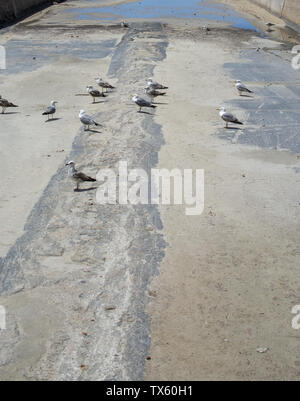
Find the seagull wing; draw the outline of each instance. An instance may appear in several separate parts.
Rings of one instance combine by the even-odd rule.
[[[73,175],[73,178],[78,180],[85,181],[90,181],[94,182],[97,180],[93,178],[92,178],[81,172],[76,171]]]
[[[80,119],[82,123],[86,125],[90,125],[94,124],[94,120],[88,115],[87,114],[82,116],[81,117]]]
[[[142,98],[138,97],[135,102],[141,107],[151,107],[152,105],[152,103]]]
[[[54,114],[56,110],[55,107],[51,106],[47,107],[47,108],[43,114],[44,115]]]
[[[229,122],[233,122],[237,121],[237,118],[232,114],[228,112],[226,112],[222,114],[222,117],[224,121]]]
[[[239,91],[251,93],[253,92],[251,91],[242,83],[238,83],[236,86],[238,90],[241,90]]]

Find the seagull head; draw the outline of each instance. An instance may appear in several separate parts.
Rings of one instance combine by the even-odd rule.
[[[238,83],[241,83],[241,80],[237,80],[234,82]]]
[[[87,91],[93,90],[93,86],[88,86],[86,87]]]
[[[67,164],[66,162],[66,166],[75,166],[75,162],[73,161],[69,161]]]
[[[225,107],[219,107],[215,110],[217,110],[221,112],[225,112],[226,111]]]
[[[58,102],[53,100],[51,102],[51,106],[55,106]]]
[[[80,110],[79,117],[80,117],[85,114],[85,110]]]
[[[152,78],[148,78],[148,82],[152,83],[153,82]]]

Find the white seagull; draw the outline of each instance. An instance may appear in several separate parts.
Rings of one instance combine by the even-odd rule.
[[[228,128],[228,123],[232,123],[242,125],[244,124],[238,120],[232,113],[225,111],[227,110],[223,107],[216,109],[221,111],[220,112],[219,114],[220,116],[225,122],[226,123],[225,128]]]
[[[42,115],[47,115],[49,121],[49,117],[50,115],[53,120],[53,116],[56,112],[56,107],[55,105],[59,102],[55,101],[51,101],[50,105],[45,111]]]
[[[250,90],[239,80],[235,80],[236,84],[235,86],[238,91],[240,96],[244,93],[252,93],[254,92]]]
[[[81,122],[85,127],[84,129],[85,131],[89,131],[90,126],[94,126],[93,125],[97,126],[101,126],[102,125],[94,121],[92,117],[87,114],[86,113],[84,110],[81,110],[79,114],[79,118]],[[87,130],[86,128],[87,125]]]
[[[163,85],[153,81],[152,78],[149,78],[147,82],[147,86],[152,88],[155,89],[161,89],[159,90],[164,89],[162,90],[167,89],[169,88]]]
[[[143,107],[152,108],[156,108],[156,106],[154,105],[152,105],[152,103],[140,97],[136,94],[134,94],[131,100],[139,106],[139,111],[137,112],[141,112],[141,111]]]
[[[74,191],[78,191],[80,183],[85,182],[94,182],[97,180],[93,178],[88,176],[85,174],[76,170],[74,161],[70,161],[65,165],[69,167],[68,171],[68,175],[72,180],[76,182],[76,186],[74,189]]]

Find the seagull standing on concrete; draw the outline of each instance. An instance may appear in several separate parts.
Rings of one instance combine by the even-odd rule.
[[[144,89],[146,94],[150,97],[152,102],[153,102],[154,99],[159,96],[163,96],[166,95],[166,92],[162,92],[158,91],[151,87],[148,87]]]
[[[47,115],[48,119],[47,122],[49,119],[49,117],[50,115],[53,120],[53,116],[56,112],[56,107],[55,105],[59,102],[55,101],[51,101],[51,104],[50,105],[42,115]]]
[[[225,122],[226,123],[225,128],[228,128],[228,123],[232,123],[242,125],[244,124],[238,120],[234,115],[226,111],[227,110],[223,107],[221,108],[216,109],[221,111],[220,112],[219,114],[220,116]]]
[[[2,107],[2,114],[4,114],[6,109],[9,108],[15,108],[19,106],[13,104],[13,103],[10,102],[5,99],[4,100],[0,94],[0,107]]]
[[[105,88],[107,93],[108,89],[115,89],[115,87],[110,84],[109,83],[104,81],[101,77],[97,78],[96,77],[96,81],[98,85],[102,88],[102,94]]]
[[[96,101],[96,98],[105,97],[105,94],[100,92],[100,91],[94,89],[93,86],[87,86],[87,92],[90,94],[93,99],[93,103],[97,102]]]
[[[264,24],[267,26],[267,29],[268,27],[267,31],[270,32],[272,27],[276,25],[275,24],[270,22],[268,22]]]
[[[81,110],[79,114],[79,118],[81,122],[85,127],[84,129],[85,131],[89,131],[90,126],[96,125],[94,126],[100,126],[100,124],[94,121],[92,117],[87,114],[86,113],[84,110]],[[86,128],[87,125],[87,130]]]
[[[68,171],[68,175],[72,180],[76,182],[76,186],[74,189],[74,191],[78,191],[80,183],[85,182],[94,182],[97,180],[95,179],[90,177],[83,173],[76,170],[74,161],[70,161],[65,165],[69,167]]]
[[[121,23],[121,27],[124,28],[129,28],[129,25],[126,21],[122,21]]]
[[[152,103],[140,97],[136,94],[134,94],[132,100],[135,103],[139,106],[139,111],[137,112],[141,112],[143,107],[152,108],[156,108],[156,106],[154,105],[152,105]]]
[[[169,88],[163,85],[153,81],[152,78],[149,78],[147,82],[147,86],[152,88],[155,89],[164,90]]]
[[[237,90],[238,90],[240,96],[242,96],[243,93],[252,93],[254,92],[250,90],[239,80],[237,80],[235,85]]]

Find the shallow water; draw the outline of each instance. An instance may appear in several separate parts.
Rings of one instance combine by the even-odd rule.
[[[102,7],[80,8],[76,8],[65,11],[76,14],[75,19],[80,20],[96,20],[113,21],[122,18],[126,19],[133,18],[149,18],[153,19],[158,18],[200,18],[215,21],[222,21],[231,23],[234,27],[259,32],[259,30],[246,19],[223,5],[209,2],[205,0],[142,0],[134,3],[129,3],[111,7]],[[91,2],[95,5],[95,0]]]

